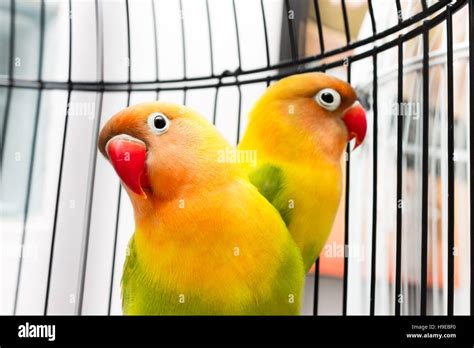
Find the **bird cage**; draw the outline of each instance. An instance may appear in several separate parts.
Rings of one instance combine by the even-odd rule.
[[[113,0],[7,0],[0,2],[1,248],[0,282],[2,315],[122,314],[120,303],[120,279],[128,242],[134,228],[132,208],[115,174],[97,150],[98,132],[110,116],[128,105],[157,99],[185,104],[205,115],[234,146],[245,130],[248,112],[267,87],[285,76],[318,70],[345,79],[354,86],[367,113],[369,127],[366,141],[356,152],[347,151],[344,157],[344,193],[331,236],[306,280],[302,315],[383,315],[471,314],[473,306],[472,173],[473,115],[468,101],[474,99],[471,50],[473,5],[469,0],[313,0],[154,0],[144,1]]]

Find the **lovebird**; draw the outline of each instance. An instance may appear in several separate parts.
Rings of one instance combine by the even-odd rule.
[[[245,166],[250,180],[267,199],[280,213],[302,254],[306,272],[310,269],[322,250],[332,227],[339,204],[342,190],[341,159],[348,141],[355,139],[355,148],[361,144],[365,137],[367,126],[365,111],[357,101],[356,91],[347,83],[324,73],[305,73],[284,78],[269,87],[255,104],[249,115],[247,128],[238,147],[239,151],[254,152],[256,160],[251,164],[248,160]]]
[[[130,315],[295,315],[299,313],[304,279],[304,270],[301,255],[278,212],[252,185],[240,164],[223,161],[221,154],[226,151],[235,151],[214,126],[194,111],[184,106],[162,102],[149,102],[128,107],[111,117],[101,131],[98,144],[100,151],[112,165],[131,201],[134,213],[135,229],[130,241],[121,281],[123,313]]]

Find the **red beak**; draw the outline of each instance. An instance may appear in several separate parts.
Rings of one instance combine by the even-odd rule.
[[[121,134],[114,137],[107,142],[106,150],[109,160],[123,183],[125,185],[134,193],[145,198],[147,197],[142,187],[150,186],[146,170],[146,145],[141,141],[125,134]]]
[[[357,101],[355,104],[345,111],[342,119],[346,126],[348,130],[348,141],[349,141],[355,138],[356,140],[355,144],[354,149],[358,147],[363,141],[366,135],[367,127],[367,123],[365,110],[362,107]]]

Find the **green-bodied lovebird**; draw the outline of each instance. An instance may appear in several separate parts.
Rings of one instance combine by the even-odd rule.
[[[112,117],[100,132],[99,149],[110,162],[120,178],[134,208],[135,230],[130,242],[122,277],[122,305],[124,314],[138,315],[286,315],[299,313],[304,277],[303,263],[299,251],[278,212],[258,191],[250,182],[240,164],[222,160],[224,151],[235,151],[210,123],[188,107],[162,102],[151,102],[128,107]]]
[[[256,163],[248,163],[246,167],[250,180],[259,190],[279,211],[302,254],[306,271],[308,271],[319,255],[331,230],[339,204],[342,188],[341,158],[349,140],[355,138],[355,147],[359,146],[365,137],[367,126],[365,111],[356,100],[357,96],[354,90],[348,83],[323,73],[305,73],[284,78],[269,87],[250,112],[248,126],[237,149],[256,152]]]

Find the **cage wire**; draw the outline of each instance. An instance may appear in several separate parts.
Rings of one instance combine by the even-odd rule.
[[[283,77],[301,72],[322,71],[344,78],[358,89],[359,98],[368,112],[369,129],[366,144],[357,152],[345,154],[345,191],[336,225],[342,226],[342,242],[327,245],[307,278],[302,314],[394,314],[473,314],[473,227],[472,159],[473,113],[468,100],[474,100],[472,59],[473,3],[467,0],[403,1],[210,0],[140,1],[121,0],[57,1],[7,0],[0,2],[0,75],[2,235],[1,266],[1,314],[120,314],[120,277],[128,240],[133,230],[132,210],[116,177],[97,152],[97,134],[110,115],[135,102],[159,99],[181,103],[194,107],[214,123],[229,141],[236,145],[245,128],[247,112],[267,86]],[[337,47],[331,46],[321,7],[331,2],[342,22],[345,42]],[[359,33],[351,32],[351,6],[362,2],[367,8]],[[324,270],[336,258],[336,275]],[[342,245],[342,256],[327,256]]]

